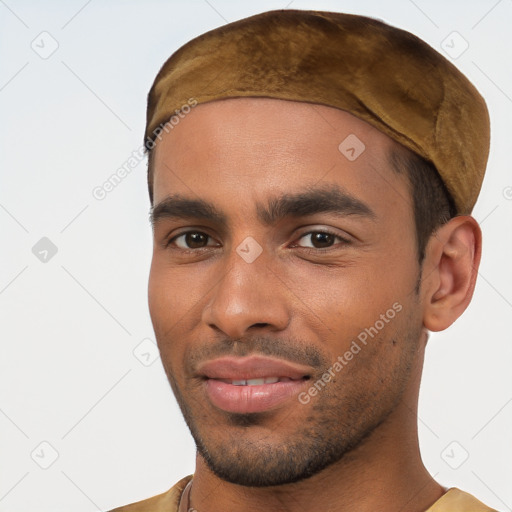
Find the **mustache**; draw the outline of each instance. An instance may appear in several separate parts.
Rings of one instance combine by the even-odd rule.
[[[238,357],[245,357],[253,355],[258,355],[271,357],[315,368],[323,368],[328,366],[328,358],[317,348],[298,340],[286,339],[281,338],[277,339],[265,336],[257,336],[259,337],[243,338],[234,340],[227,338],[203,344],[202,346],[190,350],[187,355],[188,362],[194,370],[203,362],[225,356]]]

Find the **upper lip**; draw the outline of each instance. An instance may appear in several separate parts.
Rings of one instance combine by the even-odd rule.
[[[292,379],[300,379],[304,377],[309,376],[310,372],[307,367],[295,364],[281,359],[277,359],[261,356],[252,356],[248,357],[224,357],[211,360],[201,364],[198,369],[198,373],[207,378],[214,379],[224,379],[243,380],[273,377],[286,377]]]

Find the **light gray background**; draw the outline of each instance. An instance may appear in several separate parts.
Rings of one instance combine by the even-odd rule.
[[[512,255],[512,180],[510,158],[512,123],[512,0],[453,1],[400,0],[388,1],[278,1],[238,2],[225,0],[163,1],[30,1],[0,0],[0,93],[1,145],[0,229],[1,234],[0,301],[1,350],[0,363],[0,511],[99,511],[161,493],[194,469],[194,445],[169,388],[155,346],[146,298],[152,241],[148,218],[145,159],[101,201],[94,198],[91,191],[106,181],[140,147],[144,128],[146,95],[159,68],[171,53],[191,38],[227,22],[270,9],[288,8],[333,10],[370,15],[413,32],[450,58],[476,85],[489,104],[493,135],[487,178],[473,215],[483,224],[484,248],[480,275],[472,305],[452,328],[430,338],[420,399],[419,428],[421,448],[427,468],[443,485],[461,487],[499,510],[512,510],[512,385],[511,381]],[[57,254],[45,253],[44,241],[34,255],[32,248],[45,236],[57,247]]]

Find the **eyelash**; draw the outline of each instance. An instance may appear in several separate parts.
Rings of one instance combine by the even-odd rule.
[[[298,240],[300,240],[308,235],[319,233],[331,235],[340,240],[343,245],[349,245],[351,242],[347,239],[332,231],[325,229],[321,230],[312,230],[301,234]],[[177,239],[182,236],[192,233],[205,235],[210,239],[214,238],[204,232],[196,230],[188,230],[174,236],[164,243],[165,247],[169,247]],[[298,246],[303,250],[310,252],[312,251],[316,253],[327,252],[336,248],[332,246],[325,248],[303,247]],[[211,248],[209,246],[192,249],[185,249],[177,247],[175,249],[185,253],[197,253],[199,250]]]

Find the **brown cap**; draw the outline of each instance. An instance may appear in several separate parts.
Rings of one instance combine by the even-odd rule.
[[[490,134],[489,117],[485,102],[474,86],[453,64],[423,41],[410,33],[372,18],[333,12],[290,10],[277,10],[263,13],[228,24],[195,38],[176,51],[162,66],[149,93],[145,137],[146,147],[151,149],[165,124],[178,112],[185,112],[193,105],[225,98],[244,97],[265,97],[321,104],[350,112],[434,164],[453,199],[459,214],[470,214],[480,191],[488,156]]]

